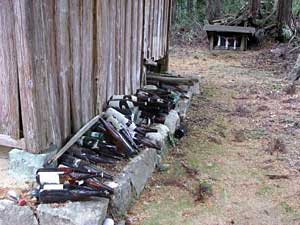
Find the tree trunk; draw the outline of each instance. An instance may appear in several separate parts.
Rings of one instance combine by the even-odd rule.
[[[177,0],[172,0],[172,24],[175,24],[175,22],[177,18],[176,19],[177,11]]]
[[[292,0],[278,0],[277,11],[277,18],[278,32],[277,30],[278,35],[277,39],[280,41],[284,41],[285,38],[283,32],[283,27],[286,25],[290,26],[292,15]]]
[[[190,17],[193,16],[193,8],[194,8],[193,4],[193,0],[187,0],[187,10],[188,14]]]
[[[279,27],[282,27],[284,25],[289,25],[291,20],[292,14],[292,0],[278,0],[278,5],[277,10],[278,12],[277,17],[277,21],[279,25]]]
[[[208,0],[206,1],[207,13],[207,19],[210,23],[213,20],[220,18],[221,14],[221,0]]]
[[[256,18],[258,14],[260,8],[261,0],[250,0],[249,3],[250,4],[249,7],[250,12],[249,13],[251,18],[255,21]]]

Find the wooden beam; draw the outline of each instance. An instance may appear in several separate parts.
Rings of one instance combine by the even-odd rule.
[[[0,134],[0,146],[15,148],[24,149],[26,148],[25,142],[24,138],[22,139],[17,140],[11,137],[12,136],[4,135]]]
[[[100,115],[97,115],[79,130],[64,146],[51,158],[45,163],[45,166],[49,165],[58,160],[71,146],[75,144],[77,140],[93,126],[99,121]]]

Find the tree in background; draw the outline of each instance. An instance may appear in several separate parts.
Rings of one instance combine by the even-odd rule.
[[[251,18],[252,16],[253,20],[254,22],[258,14],[260,8],[261,0],[250,0],[249,3],[249,14]]]
[[[207,0],[206,3],[207,10],[207,14],[206,16],[208,21],[210,22],[216,19],[219,19],[221,16],[221,0]]]
[[[292,0],[278,0],[278,5],[277,10],[278,14],[277,15],[277,21],[280,27],[281,27],[285,25],[289,25],[291,21],[292,15]]]

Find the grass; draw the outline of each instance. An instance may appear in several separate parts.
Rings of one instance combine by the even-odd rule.
[[[163,224],[170,225],[183,224],[187,225],[210,224],[229,224],[233,218],[236,224],[261,224],[262,219],[269,220],[269,224],[289,224],[285,219],[296,215],[295,204],[283,198],[291,192],[289,184],[277,185],[275,181],[268,180],[265,175],[266,171],[262,170],[262,163],[271,157],[261,151],[262,138],[268,137],[270,130],[255,124],[257,128],[250,130],[253,125],[253,120],[245,117],[240,120],[233,117],[232,113],[235,103],[243,100],[236,100],[231,97],[245,94],[245,89],[254,87],[263,91],[270,89],[276,91],[281,88],[277,81],[272,83],[271,73],[263,71],[250,70],[239,65],[237,58],[238,54],[228,53],[229,57],[224,57],[228,54],[224,52],[215,55],[211,53],[202,53],[198,51],[187,55],[186,64],[189,64],[189,56],[193,61],[195,56],[199,57],[199,68],[203,65],[207,67],[202,70],[206,70],[201,88],[202,94],[195,97],[188,116],[192,119],[189,123],[189,135],[182,140],[176,148],[179,153],[184,153],[183,157],[176,156],[171,150],[165,161],[171,165],[170,169],[159,174],[156,179],[163,181],[167,179],[177,179],[186,185],[191,191],[195,191],[201,182],[208,183],[213,191],[213,196],[204,203],[194,203],[195,196],[183,188],[163,185],[159,189],[154,186],[147,190],[151,193],[150,197],[146,194],[134,209],[137,216],[144,218],[139,222],[133,224],[156,225]],[[245,130],[246,140],[242,142],[232,142],[231,137],[231,131],[234,128]],[[192,169],[196,169],[200,172],[196,176],[198,180],[191,177],[181,165],[181,160]],[[215,143],[208,138],[211,134],[216,136],[223,140],[221,144]],[[249,93],[249,97],[245,101],[251,101],[251,97],[258,95]],[[204,117],[209,122],[205,125],[201,122]],[[268,210],[269,215],[263,214],[264,210]],[[182,70],[186,69],[188,65],[183,65]],[[285,122],[290,122],[288,116]],[[263,80],[268,75],[269,79]],[[180,57],[179,62],[183,63]],[[278,173],[283,172],[279,169]]]

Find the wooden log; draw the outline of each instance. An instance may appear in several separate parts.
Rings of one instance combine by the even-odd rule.
[[[0,134],[4,134],[9,135],[15,138],[20,138],[20,119],[19,111],[18,84],[18,76],[16,55],[17,55],[15,43],[14,16],[13,5],[11,1],[7,0],[0,1],[0,66],[0,78],[1,76],[0,86]]]
[[[198,80],[194,78],[175,77],[169,77],[154,75],[149,75],[148,73],[147,78],[149,80],[154,80],[167,83],[177,84],[181,84],[192,85],[196,82],[198,82]]]

